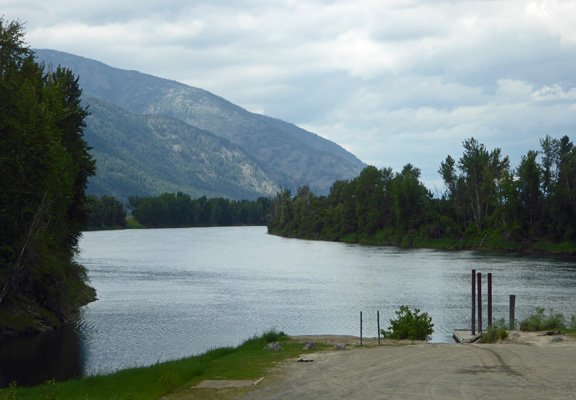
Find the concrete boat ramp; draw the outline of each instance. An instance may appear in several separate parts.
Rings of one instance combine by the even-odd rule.
[[[476,341],[481,338],[482,334],[481,332],[477,332],[474,334],[472,334],[472,331],[463,329],[462,330],[456,329],[457,330],[453,330],[453,336],[456,341],[460,343],[472,343]]]

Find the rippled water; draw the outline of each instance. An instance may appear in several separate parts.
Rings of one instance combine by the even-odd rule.
[[[273,327],[291,334],[360,334],[359,313],[364,315],[364,336],[377,336],[376,312],[380,311],[381,325],[385,328],[399,306],[404,304],[429,312],[435,325],[434,342],[449,342],[453,329],[470,327],[470,270],[493,274],[494,319],[508,318],[509,295],[516,294],[516,314],[518,319],[533,312],[535,306],[551,307],[568,315],[576,314],[576,266],[573,259],[530,257],[462,251],[445,251],[368,246],[281,238],[267,235],[265,227],[242,227],[238,228],[205,228],[87,232],[83,236],[79,261],[87,267],[92,284],[97,290],[99,300],[86,307],[81,321],[74,329],[76,340],[67,339],[76,349],[71,364],[80,365],[75,375],[88,374],[199,354],[213,347],[236,345],[251,336]],[[14,344],[0,348],[0,379],[7,380],[6,349],[14,349]],[[43,356],[59,364],[62,356]]]

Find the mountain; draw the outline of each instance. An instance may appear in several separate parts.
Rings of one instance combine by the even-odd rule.
[[[274,194],[280,186],[294,189],[298,186],[308,185],[316,194],[327,194],[335,180],[356,178],[365,165],[353,155],[334,143],[287,122],[250,112],[224,99],[204,90],[134,71],[121,70],[90,59],[52,50],[34,50],[38,60],[53,68],[59,65],[69,68],[77,76],[91,115],[87,122],[86,139],[93,148],[100,176],[93,179],[89,192],[110,194],[113,187],[120,198],[132,194],[153,195],[168,191],[180,191],[190,194],[222,195],[234,198],[252,198],[262,195]]]
[[[124,200],[129,195],[147,196],[167,192],[183,192],[195,197],[203,196],[249,199],[272,193],[276,190],[276,182],[269,177],[276,176],[236,145],[211,133],[194,127],[174,118],[158,115],[142,115],[130,113],[112,104],[86,95],[84,100],[89,106],[90,115],[86,122],[85,137],[97,162],[98,174],[91,183],[90,192],[111,195]]]

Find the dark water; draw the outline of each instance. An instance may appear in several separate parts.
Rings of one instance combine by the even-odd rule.
[[[507,318],[509,295],[516,294],[517,318],[531,314],[536,306],[551,307],[568,315],[576,314],[576,265],[573,259],[530,257],[462,251],[445,251],[368,246],[280,238],[268,235],[263,227],[205,228],[92,232],[84,233],[79,260],[88,268],[92,285],[96,288],[99,300],[86,307],[79,322],[60,331],[31,338],[6,341],[0,345],[0,382],[3,386],[15,379],[22,385],[37,383],[51,378],[62,379],[154,363],[201,353],[213,347],[237,345],[249,337],[273,328],[292,334],[359,334],[359,312],[364,314],[364,336],[377,336],[376,312],[380,310],[381,324],[384,329],[400,305],[420,308],[431,315],[435,325],[434,342],[450,342],[452,329],[470,327],[470,274],[472,269],[493,274],[494,319]]]

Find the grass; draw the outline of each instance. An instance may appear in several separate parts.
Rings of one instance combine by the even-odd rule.
[[[572,316],[569,326],[566,322],[566,319],[562,313],[555,313],[553,309],[550,309],[547,316],[543,307],[536,307],[536,313],[527,317],[520,322],[520,329],[526,331],[562,330],[566,330],[567,328],[576,329],[576,317]]]
[[[214,394],[204,390],[195,392],[193,397],[189,388],[204,380],[232,379],[230,380],[258,379],[264,375],[266,371],[276,363],[290,357],[295,357],[303,353],[301,344],[290,342],[282,332],[270,331],[260,336],[251,338],[237,347],[228,347],[211,350],[201,355],[168,362],[158,363],[152,366],[122,370],[112,374],[92,376],[80,379],[63,382],[48,381],[43,385],[27,388],[13,385],[0,391],[0,399],[13,400],[37,399],[42,400],[60,400],[75,399],[88,400],[107,399],[130,400],[134,399],[150,400],[165,397],[172,398],[209,398]],[[263,351],[265,344],[279,340],[283,348],[282,352]]]
[[[148,228],[144,225],[140,223],[132,216],[129,216],[125,218],[127,224],[126,228],[129,229],[146,229]]]
[[[506,327],[506,322],[503,318],[492,325],[488,327],[487,331],[482,334],[481,339],[481,343],[494,343],[499,340],[503,340],[508,337],[508,333]]]

